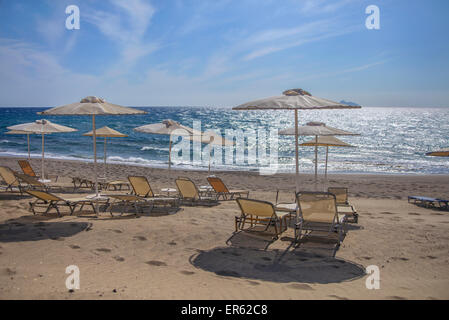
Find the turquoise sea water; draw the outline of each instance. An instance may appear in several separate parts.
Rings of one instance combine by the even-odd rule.
[[[356,148],[330,148],[329,159],[329,173],[372,173],[449,174],[449,158],[431,157],[425,156],[426,152],[449,146],[449,108],[364,108],[355,110],[339,110],[299,111],[300,125],[312,121],[321,121],[330,126],[362,134],[358,136],[338,137],[342,140],[356,146]],[[192,121],[201,121],[202,130],[218,129],[222,132],[227,129],[240,129],[244,130],[259,129],[282,129],[294,126],[294,111],[235,111],[225,108],[159,107],[144,107],[148,114],[136,116],[97,116],[97,129],[106,125],[130,136],[126,138],[113,138],[108,140],[108,162],[134,164],[157,167],[167,167],[169,136],[151,135],[132,131],[135,127],[168,119],[172,119],[190,127],[194,126]],[[46,136],[46,157],[51,158],[93,161],[92,138],[81,134],[91,130],[91,116],[46,116],[49,121],[79,129],[74,133],[53,134]],[[48,108],[0,108],[0,156],[14,156],[27,157],[26,135],[6,135],[6,127],[43,118],[36,113]],[[294,172],[294,137],[280,136],[278,154],[279,172]],[[301,172],[312,173],[314,169],[314,150],[309,147],[300,147],[300,160]],[[214,164],[214,170],[255,170],[257,165],[245,163],[233,163],[231,164]],[[201,160],[192,161],[174,166],[185,169],[207,169],[208,159]],[[41,157],[41,137],[36,135],[31,137],[31,147],[32,157]],[[319,162],[320,173],[324,170],[325,149],[320,147]],[[103,157],[103,139],[98,139],[98,158]],[[300,137],[301,141],[308,140],[312,137]]]

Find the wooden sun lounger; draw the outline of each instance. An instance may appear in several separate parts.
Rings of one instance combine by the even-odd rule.
[[[171,197],[154,193],[146,177],[142,176],[129,176],[128,179],[131,185],[132,189],[132,193],[140,197],[147,199],[151,199],[155,205],[162,205],[164,206],[169,205],[173,207],[179,206],[179,198],[175,197]]]
[[[411,203],[428,208],[447,209],[448,209],[448,206],[449,200],[439,199],[440,198],[435,198],[420,196],[408,196],[408,202]]]
[[[298,205],[298,212],[297,221],[295,227],[295,240],[296,242],[313,231],[327,232],[327,237],[336,232],[338,235],[338,246],[343,241],[344,235],[347,233],[346,226],[347,215],[338,216],[336,197],[334,194],[327,192],[298,192],[296,196]]]
[[[45,212],[42,213],[47,214],[51,209],[55,209],[60,217],[61,215],[60,210],[59,210],[61,206],[65,206],[69,208],[71,216],[73,214],[77,206],[81,204],[80,212],[85,205],[90,205],[92,208],[95,214],[97,214],[95,202],[84,197],[64,197],[53,194],[48,192],[36,190],[26,190],[24,191],[37,199],[33,202],[29,202],[30,210],[36,215],[35,207],[40,207],[45,208]]]
[[[179,177],[175,180],[181,199],[185,203],[192,205],[205,203],[206,204],[217,203],[217,196],[206,196],[201,193],[193,181],[188,178],[183,177]]]
[[[22,170],[24,174],[34,178],[37,179],[42,178],[36,174],[29,162],[30,161],[24,160],[18,160],[18,163]],[[48,175],[48,177],[50,177],[54,179],[56,181],[58,180],[58,176],[56,175]]]
[[[348,200],[348,188],[342,187],[329,187],[327,192],[334,194],[336,198],[337,210],[340,215],[342,214],[347,216],[348,220],[347,221],[349,222],[358,223],[358,216],[359,216],[354,206],[355,205],[350,204]]]
[[[217,196],[217,201],[221,196],[223,200],[233,200],[235,196],[236,197],[244,197],[248,198],[249,196],[249,191],[247,190],[230,190],[220,178],[211,176],[207,178],[207,179],[210,185],[211,185],[215,192]]]
[[[154,205],[154,201],[149,198],[144,198],[137,195],[129,194],[108,194],[107,197],[116,200],[113,202],[111,202],[107,210],[111,210],[110,211],[111,216],[113,216],[112,209],[114,205],[118,204],[122,204],[122,209],[119,215],[123,215],[127,208],[131,205],[135,210],[137,216],[139,213],[139,208],[145,205],[149,205],[151,211]]]
[[[16,176],[22,184],[26,184],[26,189],[41,190],[48,192],[51,189],[59,188],[58,189],[64,188],[64,185],[60,184],[50,183],[45,183],[41,182],[35,178],[27,175],[25,174],[15,173]]]
[[[22,196],[23,192],[24,186],[23,187],[20,181],[17,177],[15,172],[9,168],[7,167],[0,166],[0,176],[3,180],[5,184],[6,185],[0,185],[0,188],[5,190],[7,192],[19,192]]]
[[[287,217],[290,221],[290,216],[288,212],[281,212],[277,211],[272,203],[265,201],[243,198],[237,198],[236,200],[241,211],[241,215],[235,217],[235,231],[243,230],[246,231],[255,231],[254,227],[258,225],[264,225],[265,229],[262,231],[267,231],[270,226],[274,226],[274,239],[277,239],[281,233],[287,229]],[[245,223],[250,222],[250,228],[244,229]]]

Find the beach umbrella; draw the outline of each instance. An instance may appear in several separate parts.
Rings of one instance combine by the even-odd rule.
[[[449,148],[445,148],[440,150],[427,153],[425,154],[428,156],[436,156],[445,157],[449,157]]]
[[[95,197],[98,198],[98,188],[97,165],[96,140],[96,131],[95,120],[97,115],[127,115],[146,114],[146,111],[120,106],[107,102],[103,99],[93,96],[88,96],[79,102],[52,108],[39,113],[37,114],[50,115],[84,115],[92,117],[92,123],[94,158],[95,186]]]
[[[26,131],[11,130],[11,131],[6,132],[5,134],[15,135],[20,134],[25,134],[27,136],[28,154],[28,160],[30,160],[30,135],[35,133],[26,132]]]
[[[106,154],[107,156],[107,149],[106,151],[107,145],[107,138],[122,137],[127,137],[127,135],[119,132],[107,126],[106,126],[96,130],[96,136],[99,137],[104,137],[104,178],[106,181],[107,175],[107,165],[106,163],[107,159]],[[83,136],[93,136],[93,131],[89,131],[91,132],[84,133]]]
[[[78,131],[72,128],[53,123],[48,120],[43,119],[41,120],[37,120],[34,122],[21,124],[7,127],[8,130],[24,132],[40,134],[42,135],[42,160],[41,179],[45,179],[44,165],[45,159],[45,134],[58,133],[71,132]]]
[[[325,172],[325,178],[327,179],[328,158],[329,148],[330,147],[354,147],[354,146],[347,143],[341,140],[340,140],[333,136],[319,136],[315,139],[313,139],[300,144],[300,146],[313,146],[316,148],[320,146],[322,146],[326,147],[326,151]],[[314,164],[317,166],[317,163]]]
[[[358,134],[343,130],[327,126],[321,122],[309,122],[304,126],[300,126],[296,128],[290,128],[278,131],[280,135],[285,135],[308,136],[315,136],[315,181],[317,181],[317,173],[318,151],[318,136],[323,136],[346,135],[358,135]]]
[[[211,146],[214,145],[226,146],[230,146],[236,144],[234,143],[236,142],[225,139],[222,135],[218,134],[212,130],[207,130],[209,131],[204,132],[200,137],[196,135],[189,136],[189,138],[193,141],[200,141],[201,143],[208,144],[208,156],[209,154],[208,161],[208,175],[210,175],[211,171]]]
[[[195,130],[189,127],[180,124],[180,123],[170,119],[166,119],[159,123],[149,124],[134,128],[135,131],[149,134],[170,135],[169,142],[168,169],[170,173],[171,170],[171,157],[172,141],[171,136],[174,131],[178,135],[189,137],[192,136],[196,136],[201,137],[201,131]]]
[[[295,112],[295,130],[298,126],[298,110],[308,110],[331,109],[347,109],[362,108],[359,106],[352,106],[313,96],[307,91],[300,89],[285,90],[282,95],[249,102],[233,108],[233,110],[291,110]],[[298,192],[299,162],[298,139],[298,132],[295,131],[295,154],[296,176],[296,186]]]

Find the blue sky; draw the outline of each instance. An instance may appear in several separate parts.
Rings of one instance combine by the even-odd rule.
[[[0,106],[53,106],[79,101],[83,96],[96,95],[114,103],[132,106],[232,106],[255,99],[276,95],[289,88],[303,88],[317,96],[334,100],[354,101],[364,106],[449,106],[449,18],[449,0],[418,1],[388,0],[379,1],[345,0],[104,0],[15,1],[0,0]],[[365,26],[367,5],[377,5],[380,10],[380,30],[368,30]],[[80,10],[80,30],[67,30],[65,7],[76,4]]]

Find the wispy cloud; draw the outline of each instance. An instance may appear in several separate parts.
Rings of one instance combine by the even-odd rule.
[[[307,14],[327,14],[332,13],[345,6],[355,1],[353,0],[306,0],[303,5],[300,11]]]
[[[150,4],[141,0],[130,0],[126,1],[114,0],[109,0],[116,10],[106,12],[92,9],[88,11],[85,15],[88,22],[94,25],[108,38],[117,44],[123,63],[128,66],[132,66],[137,60],[149,54],[158,49],[158,44],[154,42],[148,43],[144,42],[144,37],[150,24],[155,11],[154,7]]]

